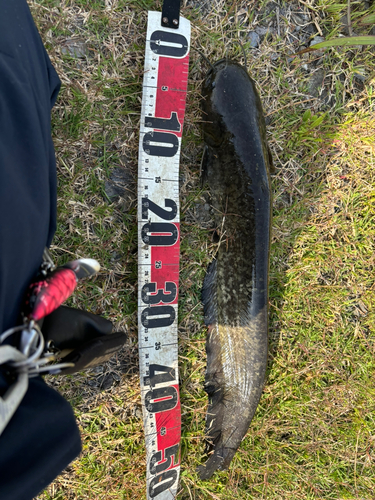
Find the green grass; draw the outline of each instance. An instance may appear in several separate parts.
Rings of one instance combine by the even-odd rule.
[[[212,62],[227,55],[243,62],[240,38],[247,54],[249,72],[258,85],[267,118],[267,130],[276,168],[272,181],[274,202],[270,276],[270,338],[267,382],[255,418],[228,471],[216,473],[211,481],[200,482],[195,470],[203,458],[204,418],[208,399],[203,389],[205,362],[205,332],[199,291],[213,251],[212,222],[202,223],[196,216],[207,200],[199,179],[202,144],[200,128],[199,91],[207,64],[192,50],[181,163],[181,283],[179,307],[179,354],[182,412],[182,461],[179,499],[185,500],[228,499],[309,500],[372,500],[375,495],[375,280],[375,211],[375,91],[374,48],[338,48],[290,57],[300,49],[286,3],[279,2],[279,30],[268,34],[257,49],[251,49],[245,35],[253,28],[277,22],[277,11],[267,9],[267,1],[254,2],[214,2],[210,11],[184,6],[181,13],[192,21],[192,45],[200,48]],[[95,257],[103,266],[98,277],[81,285],[69,303],[106,316],[128,332],[129,340],[121,353],[104,366],[70,377],[48,377],[48,381],[72,403],[82,432],[83,454],[37,499],[42,500],[145,499],[145,454],[138,371],[137,334],[137,248],[136,193],[130,185],[130,200],[110,203],[104,192],[104,185],[114,167],[124,166],[136,177],[146,21],[147,10],[161,10],[161,2],[71,0],[63,2],[36,0],[29,2],[38,27],[63,84],[52,118],[59,181],[58,202],[58,228],[53,244],[54,257],[59,264],[78,256]],[[348,5],[330,0],[294,2],[292,11],[309,15],[314,27],[330,40],[344,31],[340,21]],[[88,55],[79,59],[62,54],[61,47],[69,37],[85,42]],[[372,27],[359,23],[364,14],[361,2],[351,2],[352,27],[357,35],[367,35]],[[311,73],[322,69],[325,78],[315,97],[309,93]],[[114,375],[115,383],[106,391],[100,387],[101,376]],[[357,79],[358,72],[365,75],[364,83]]]

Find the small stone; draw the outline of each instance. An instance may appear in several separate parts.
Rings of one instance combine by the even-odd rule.
[[[105,182],[105,193],[111,202],[115,201],[120,197],[123,192],[123,189],[116,186],[116,184],[109,180],[108,180],[106,181]]]
[[[67,39],[62,45],[61,50],[62,54],[70,56],[74,58],[85,58],[88,54],[88,49],[86,44],[83,40],[77,39]]]
[[[143,413],[141,408],[137,407],[135,408],[133,413],[135,418],[139,419],[143,418]]]
[[[115,250],[111,252],[110,262],[111,261],[113,263],[121,261],[123,255]]]
[[[303,26],[307,23],[306,22],[304,18],[301,14],[294,13],[293,12],[291,16],[293,21],[297,26]]]
[[[314,24],[311,23],[305,26],[304,26],[303,30],[307,35],[311,35],[315,33],[316,33],[316,28]]]
[[[186,5],[197,9],[204,15],[215,10],[215,8],[219,8],[219,0],[187,0]]]
[[[127,192],[132,184],[133,180],[131,173],[126,169],[122,167],[115,167],[112,172],[109,179],[105,181],[105,188],[104,188],[106,196],[109,198],[110,202],[114,202],[120,197],[124,197]]]
[[[195,208],[195,220],[201,223],[207,223],[211,221],[210,209],[210,205],[207,203],[196,203]]]
[[[250,43],[250,47],[254,48],[258,47],[258,46],[260,42],[260,38],[259,34],[255,31],[250,31],[248,35],[248,36]]]
[[[101,383],[100,385],[101,389],[106,390],[110,388],[114,383],[114,379],[111,373],[106,375],[102,378]]]
[[[265,27],[259,26],[255,28],[255,32],[261,37],[265,37],[269,32],[271,34],[275,32],[275,30],[271,27]]]
[[[360,81],[363,82],[365,82],[366,78],[365,72],[362,70],[360,73],[359,71],[353,74],[354,78],[355,78]]]
[[[317,97],[320,95],[324,81],[325,73],[323,69],[318,69],[317,71],[312,74],[309,80],[308,84],[308,88],[309,94],[310,94],[315,97]]]
[[[315,36],[313,40],[312,39],[310,43],[310,47],[311,47],[319,43],[321,43],[325,41],[325,38],[321,36]]]
[[[276,10],[279,6],[277,3],[271,0],[272,1],[268,2],[262,10],[261,12],[263,13],[265,17],[267,17]]]

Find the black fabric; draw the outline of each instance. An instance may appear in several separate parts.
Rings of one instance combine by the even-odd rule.
[[[72,350],[60,361],[74,363],[74,367],[62,369],[62,373],[66,374],[70,374],[102,364],[107,361],[117,352],[122,348],[127,339],[127,335],[123,332],[112,333],[112,323],[108,320],[100,316],[81,310],[65,306],[61,306],[43,319],[42,332],[46,342],[52,341],[54,347],[62,351],[67,350]]]
[[[46,342],[53,341],[54,346],[60,350],[69,349],[74,349],[80,346],[86,342],[100,336],[110,334],[112,330],[112,323],[108,320],[100,316],[81,310],[65,306],[61,306],[44,319],[42,327],[42,331]]]
[[[0,0],[0,332],[14,325],[19,317],[20,306],[25,289],[40,265],[44,247],[49,246],[55,230],[56,218],[56,167],[51,132],[50,110],[56,99],[60,86],[60,81],[48,57],[25,0]]]
[[[74,367],[62,369],[62,374],[72,374],[104,363],[109,360],[112,356],[122,348],[127,339],[127,335],[123,332],[118,332],[108,335],[99,337],[92,339],[70,353],[62,359],[62,362],[70,362],[74,363]]]
[[[50,112],[60,88],[60,81],[49,59],[32,18],[26,0],[0,0],[0,333],[17,324],[24,292],[40,265],[44,247],[49,246],[55,230],[56,218],[56,167],[51,133]],[[80,437],[71,407],[57,392],[46,386],[41,379],[31,379],[28,391],[20,406],[0,437],[0,500],[30,500],[56,477],[80,451]],[[7,380],[0,366],[0,391],[6,390]]]
[[[69,463],[69,462],[81,452],[81,443],[73,412],[68,402],[60,395],[45,384],[41,378],[30,379],[29,389],[21,405],[9,423],[0,437],[0,500],[31,500],[51,482]]]
[[[74,367],[62,369],[62,373],[70,374],[105,363],[117,352],[122,348],[127,339],[127,334],[123,332],[112,333],[113,324],[109,320],[86,311],[65,306],[61,306],[44,318],[41,323],[41,328],[46,344],[52,342],[51,349],[56,348],[61,351],[63,357],[60,362],[74,363]],[[11,380],[10,374],[4,371],[3,376],[0,376],[0,397],[4,394],[8,388]]]

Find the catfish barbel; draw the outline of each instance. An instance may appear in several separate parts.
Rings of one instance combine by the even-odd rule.
[[[253,81],[243,67],[230,60],[224,59],[215,63],[207,74],[202,91],[203,128],[205,148],[202,164],[203,180],[207,182],[211,194],[215,223],[218,229],[220,238],[216,257],[209,267],[203,284],[202,297],[206,324],[208,328],[206,344],[207,362],[205,389],[209,397],[208,411],[206,418],[206,433],[209,458],[199,469],[201,479],[209,479],[215,470],[227,469],[248,429],[257,407],[263,388],[267,364],[268,338],[268,282],[271,212],[270,171],[272,160],[266,137],[265,121],[260,99]]]

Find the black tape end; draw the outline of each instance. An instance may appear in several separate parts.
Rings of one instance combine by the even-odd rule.
[[[175,29],[179,29],[180,19],[180,0],[164,0],[162,10],[162,16],[161,23],[162,27],[165,27]]]

